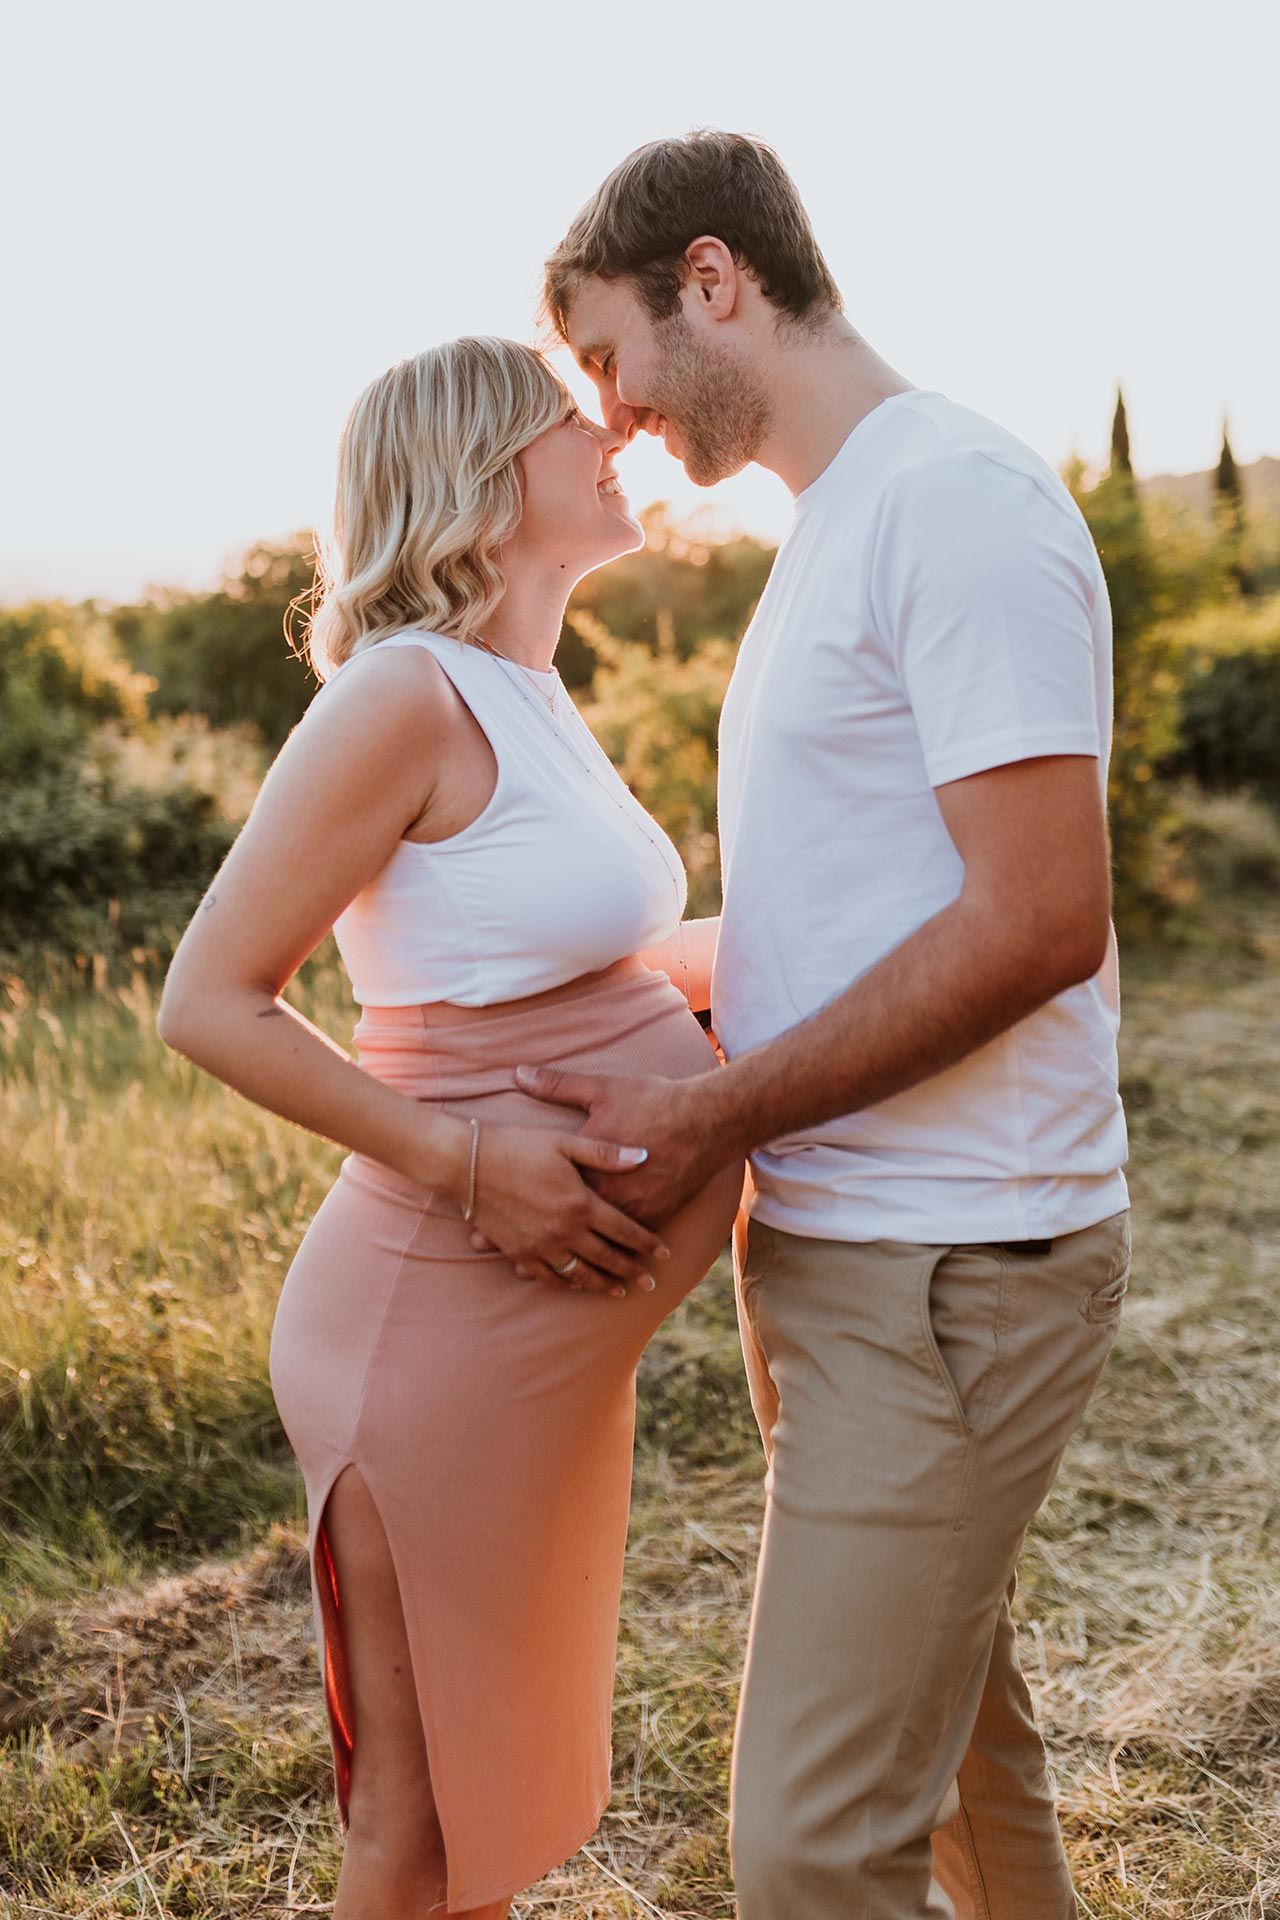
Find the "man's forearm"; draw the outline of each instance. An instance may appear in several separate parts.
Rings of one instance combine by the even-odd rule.
[[[773,1041],[737,1057],[723,1071],[702,1077],[687,1090],[729,1158],[776,1138],[883,1101],[958,1062],[1095,969],[1069,941],[1015,936],[988,911],[960,897],[916,930],[839,995]]]

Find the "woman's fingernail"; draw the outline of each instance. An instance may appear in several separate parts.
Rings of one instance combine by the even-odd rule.
[[[664,1245],[661,1245],[655,1249],[654,1257],[658,1260],[665,1261],[671,1259],[671,1253],[669,1248]]]
[[[652,1275],[646,1272],[638,1276],[640,1286],[647,1291],[653,1291],[656,1287],[656,1281]]]
[[[618,1149],[619,1157],[625,1165],[637,1165],[643,1163],[648,1157],[648,1149],[629,1147],[622,1147]]]
[[[621,1299],[626,1297],[626,1287],[620,1285],[614,1287],[611,1291],[612,1297]]]

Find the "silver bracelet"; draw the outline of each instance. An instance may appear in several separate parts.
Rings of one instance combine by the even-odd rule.
[[[467,1202],[463,1214],[464,1221],[470,1221],[474,1213],[476,1190],[476,1177],[480,1121],[473,1115],[470,1120],[471,1132],[471,1143],[468,1196]]]

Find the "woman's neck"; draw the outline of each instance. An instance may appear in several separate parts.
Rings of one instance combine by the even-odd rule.
[[[485,623],[483,638],[510,658],[534,670],[549,670],[553,664],[569,595],[576,582],[564,565],[546,561],[539,566],[522,564],[518,559],[504,566],[506,586],[502,599]]]

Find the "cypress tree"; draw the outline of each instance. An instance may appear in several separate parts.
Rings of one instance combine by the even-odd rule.
[[[1110,472],[1113,477],[1124,476],[1132,482],[1133,473],[1126,411],[1122,392],[1118,387],[1116,405],[1112,423]]]
[[[1213,489],[1214,516],[1227,572],[1240,593],[1248,593],[1250,585],[1243,559],[1245,521],[1243,487],[1239,469],[1230,444],[1228,424],[1224,419],[1221,453],[1214,476]]]

